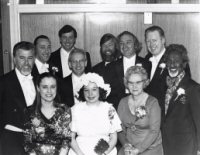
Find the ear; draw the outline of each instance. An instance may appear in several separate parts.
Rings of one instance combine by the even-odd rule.
[[[85,62],[85,68],[87,65],[87,58]]]
[[[164,45],[165,45],[166,41],[166,40],[163,36],[161,40]]]
[[[71,71],[72,66],[70,61],[69,60],[68,65]]]

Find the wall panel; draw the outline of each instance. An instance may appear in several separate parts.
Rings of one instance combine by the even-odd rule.
[[[141,43],[142,41],[143,48],[140,54],[143,58],[146,54],[146,49],[144,39],[144,33],[145,29],[152,25],[145,25],[143,21],[144,15],[143,13],[64,13],[46,14],[40,13],[42,14],[21,14],[20,18],[21,40],[33,41],[36,36],[42,34],[49,36],[52,42],[52,51],[56,50],[59,46],[58,31],[63,25],[68,24],[72,25],[77,29],[78,35],[76,46],[84,49],[91,53],[92,66],[101,61],[99,50],[100,50],[99,43],[100,39],[104,33],[111,33],[117,36],[120,33],[125,30],[133,32],[138,38]],[[200,23],[199,21],[200,13],[153,13],[153,24],[161,26],[164,30],[166,34],[167,44],[176,43],[183,44],[188,49],[192,74],[193,78],[200,83],[200,43]]]
[[[193,78],[200,82],[200,23],[199,21],[200,17],[200,13],[172,13],[168,14],[164,13],[157,13],[153,15],[153,23],[160,26],[164,29],[167,41],[167,44],[175,43],[180,44],[182,44],[187,48],[190,61],[191,70]]]
[[[52,44],[52,51],[54,51],[58,48],[60,47],[58,32],[61,27],[67,24],[74,26],[76,29],[78,34],[77,45],[78,47],[83,48],[84,48],[84,28],[83,30],[84,24],[84,14],[82,13],[73,13],[61,14],[54,13],[56,14],[22,14],[20,17],[21,40],[25,40],[33,42],[35,37],[42,34],[49,36],[51,40]]]

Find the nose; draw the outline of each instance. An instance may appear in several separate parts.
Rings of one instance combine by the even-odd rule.
[[[51,92],[51,88],[48,88],[47,91],[49,94]]]

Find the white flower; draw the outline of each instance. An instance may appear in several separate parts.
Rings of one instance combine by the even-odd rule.
[[[175,99],[175,100],[180,96],[185,94],[185,90],[183,88],[179,88],[177,91],[177,95]]]
[[[99,87],[105,90],[106,91],[107,91],[106,97],[107,96],[110,94],[111,90],[110,86],[109,84],[105,84],[103,78],[99,75],[95,73],[86,73],[88,74],[84,74],[82,80],[83,87],[84,86],[86,86],[90,83],[88,82],[92,82],[94,83]]]
[[[44,133],[45,131],[44,127],[39,127],[35,128],[36,133]]]
[[[166,68],[166,64],[164,63],[162,63],[158,66],[163,69]]]
[[[138,119],[145,117],[147,114],[146,107],[144,106],[140,106],[135,109],[135,114]]]
[[[55,72],[58,72],[58,68],[54,66],[53,68],[52,66],[52,70]]]
[[[32,124],[37,127],[40,125],[41,121],[37,118],[36,117],[32,119]]]
[[[137,63],[136,66],[142,67],[142,64],[141,63]]]
[[[166,64],[164,63],[162,63],[158,66],[162,69],[160,74],[162,74],[163,70],[166,68]]]

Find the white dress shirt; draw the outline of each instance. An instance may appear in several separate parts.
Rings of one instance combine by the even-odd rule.
[[[44,72],[49,72],[49,65],[47,63],[43,63],[37,59],[35,59],[35,63],[37,67],[39,74],[46,73]]]
[[[151,61],[152,65],[150,79],[151,81],[153,77],[156,70],[158,64],[160,60],[164,54],[165,52],[165,47],[162,52],[161,52],[157,55],[156,56],[152,56],[149,60]]]
[[[67,51],[63,48],[61,48],[60,53],[61,51],[60,55],[61,53],[61,61],[63,76],[63,78],[71,74],[72,71],[70,69],[68,64],[68,60],[70,52],[75,48],[70,49],[72,50],[71,51]]]
[[[124,72],[124,76],[126,72],[129,67],[134,66],[135,66],[136,59],[136,55],[135,55],[130,58],[123,57],[123,62]],[[129,93],[129,91],[126,87],[125,93]]]
[[[77,102],[77,101],[76,97],[75,97],[80,89],[83,85],[82,82],[82,78],[84,74],[83,74],[79,77],[72,73],[72,82],[73,90],[75,105]]]
[[[15,67],[15,71],[18,78],[23,91],[24,96],[26,101],[26,105],[29,106],[31,106],[32,105],[34,101],[36,96],[36,92],[34,84],[32,78],[31,74],[30,74],[27,76],[22,75],[18,69],[16,68]]]

